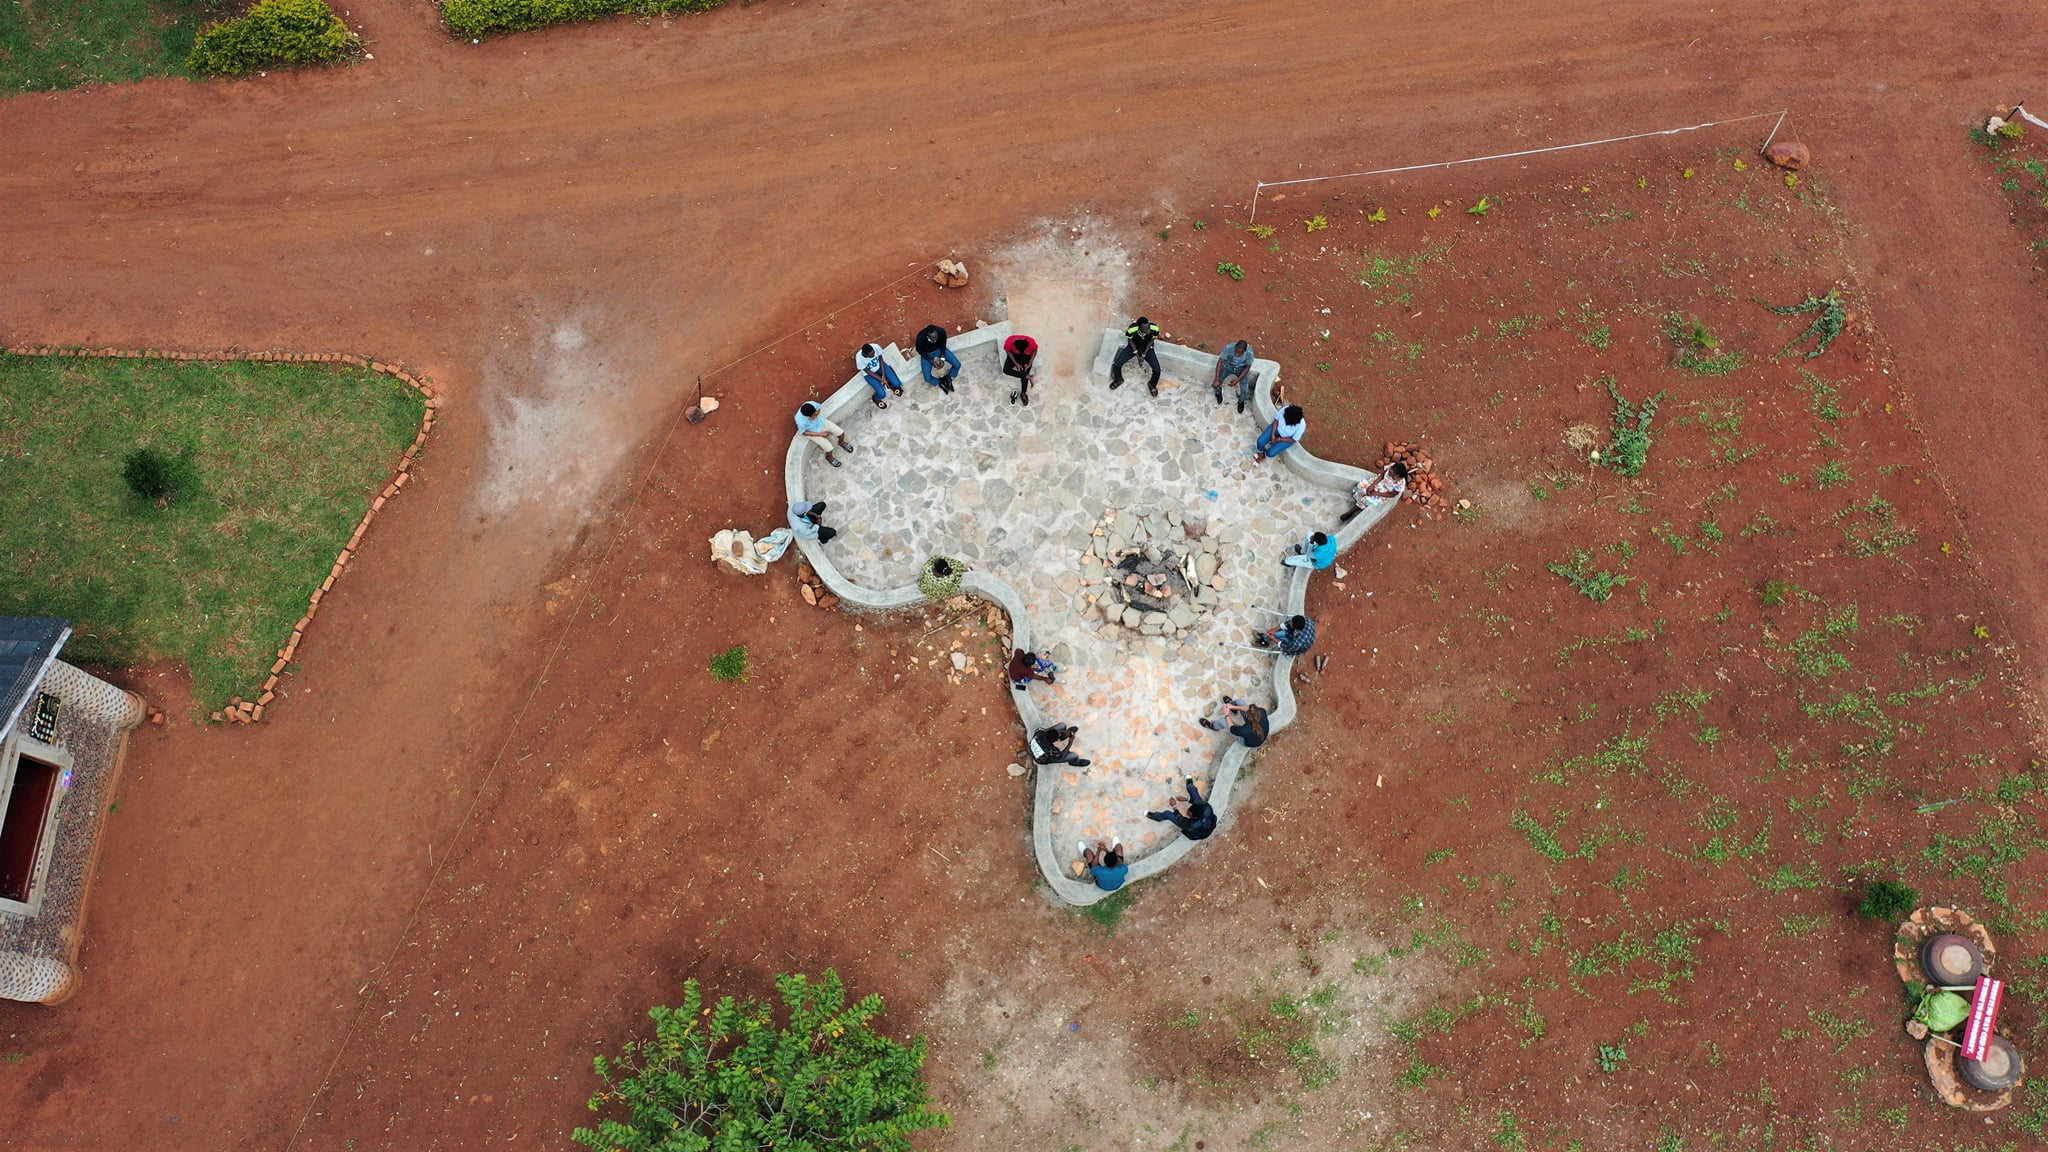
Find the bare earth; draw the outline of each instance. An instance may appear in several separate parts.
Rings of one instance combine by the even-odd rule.
[[[849,332],[969,322],[989,301],[905,284],[709,383],[728,403],[711,423],[669,434],[693,380],[952,249],[968,258],[1042,219],[1091,213],[1144,226],[1170,209],[1235,220],[1254,180],[1476,155],[1788,107],[1858,229],[1846,241],[1943,475],[2048,471],[2043,293],[1961,134],[1967,121],[2039,80],[2031,4],[1896,5],[1847,14],[1831,3],[1424,5],[1404,4],[760,4],[645,25],[623,20],[472,45],[449,41],[417,0],[351,0],[377,59],[347,70],[207,85],[166,82],[0,101],[0,338],[8,342],[361,350],[424,370],[450,391],[452,410],[427,460],[324,611],[274,721],[252,729],[157,728],[138,733],[89,912],[84,992],[59,1010],[0,1005],[1,1142],[28,1148],[558,1148],[591,1088],[588,1055],[617,1045],[685,976],[756,991],[774,970],[833,966],[892,1000],[892,1021],[935,1033],[934,1080],[960,1126],[932,1146],[1168,1145],[1193,1122],[1219,1146],[1257,1130],[1263,1069],[1226,1068],[1118,1009],[1131,1000],[1168,1006],[1212,972],[1240,1006],[1329,977],[1359,1021],[1398,1011],[1431,970],[1382,981],[1326,958],[1382,947],[1373,918],[1393,893],[1309,886],[1327,758],[1356,737],[1308,717],[1275,766],[1308,765],[1282,804],[1241,820],[1197,879],[1162,889],[1115,938],[1091,937],[1033,893],[1000,684],[893,692],[846,670],[870,647],[917,633],[807,610],[786,582],[718,579],[701,555],[717,527],[774,523],[789,407],[845,368]],[[2048,671],[2048,488],[1973,482],[1951,494],[2028,676]],[[1191,1102],[1106,1087],[1106,1068],[1253,1086]],[[703,675],[708,654],[742,641],[755,653],[756,680],[723,693]],[[174,716],[185,711],[179,674],[147,668],[129,681]],[[1375,1043],[1361,1022],[1337,1042],[1349,1058]],[[1358,1086],[1353,1112],[1374,1112],[1385,1078]],[[1355,818],[1353,831],[1394,843],[1404,832]],[[973,55],[972,69],[919,66],[933,55]]]

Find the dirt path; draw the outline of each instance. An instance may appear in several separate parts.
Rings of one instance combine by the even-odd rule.
[[[0,1113],[37,1147],[282,1146],[296,1129],[365,987],[388,955],[431,945],[435,926],[407,921],[569,612],[597,606],[541,593],[594,523],[641,535],[657,515],[699,528],[768,514],[783,412],[844,349],[822,349],[805,371],[758,371],[723,422],[662,460],[672,494],[613,522],[601,515],[621,463],[666,423],[688,378],[925,258],[1055,213],[1183,208],[1224,217],[1252,180],[1537,145],[1789,105],[1865,235],[1852,243],[1887,292],[1875,307],[1977,534],[1975,542],[2037,670],[2048,639],[2048,571],[2022,528],[2048,518],[2048,493],[1962,481],[1985,459],[2023,477],[2048,467],[2048,431],[2030,389],[2047,347],[2039,291],[1960,137],[1968,114],[2029,80],[2025,4],[1984,5],[1974,20],[1913,4],[1843,23],[1826,3],[1722,5],[1710,25],[1657,6],[1140,5],[970,9],[938,4],[751,6],[649,27],[622,21],[468,46],[441,39],[423,3],[358,4],[377,59],[349,71],[207,86],[173,82],[0,101],[0,335],[11,341],[362,349],[427,369],[455,396],[440,442],[309,640],[294,697],[257,731],[152,731],[136,746],[85,943],[88,990],[59,1012],[0,1006],[1,1047],[29,1055],[0,1078]],[[867,793],[822,768],[775,788],[735,768],[694,795],[738,814],[700,854],[707,885],[760,844],[791,845]],[[730,639],[724,621],[773,608],[766,588],[726,601],[635,605],[574,634],[562,666],[594,675],[666,643],[679,669]],[[877,723],[921,724],[908,703],[842,722],[863,699],[843,681],[793,660],[775,692],[822,702],[748,734],[705,719],[734,748],[863,748]],[[448,1062],[406,1067],[406,1036],[367,1050],[389,1079],[369,1101],[415,1101],[392,1146],[456,1146],[474,1123],[419,1103],[466,1075]],[[640,985],[547,990],[573,1018],[620,1023],[719,938],[687,924]],[[926,822],[979,810],[994,829],[1010,820],[1000,791],[922,797],[868,832],[899,842]],[[619,908],[505,909],[507,934],[572,928],[568,945],[603,953],[593,916],[627,917],[665,894]],[[850,959],[794,924],[724,964],[748,972]],[[1008,730],[965,715],[963,699],[910,758],[997,753]],[[600,1034],[534,1038],[507,1026],[529,1076],[576,1075]],[[958,868],[963,888],[1024,890],[1022,850]],[[773,891],[776,908],[797,912],[840,873],[794,864]],[[527,1114],[561,1117],[583,1088],[552,1085]],[[626,724],[634,754],[653,757],[663,733],[645,716]],[[576,697],[542,685],[524,732]],[[634,534],[611,578],[656,570]],[[711,595],[694,563],[663,556],[686,590]],[[370,1134],[367,1105],[318,1146]],[[926,877],[906,875],[873,899],[915,900]],[[584,792],[546,801],[572,833]],[[484,797],[482,825],[515,785],[502,775]],[[882,774],[864,785],[887,792],[917,777]],[[793,632],[773,641],[793,654],[818,638]],[[971,75],[919,66],[936,52]]]

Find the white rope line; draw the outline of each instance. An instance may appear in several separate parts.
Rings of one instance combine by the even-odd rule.
[[[1661,136],[1668,136],[1773,116],[1778,118],[1764,144],[1766,148],[1774,138],[1789,110],[1779,110],[1680,127],[1568,144],[1440,162],[1393,167],[1353,173],[1257,183],[1251,209],[1251,219],[1255,221],[1259,200],[1265,188],[1452,167],[1467,164],[1524,157]]]

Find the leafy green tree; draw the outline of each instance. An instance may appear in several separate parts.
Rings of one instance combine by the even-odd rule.
[[[869,1027],[885,1008],[881,996],[871,994],[851,1005],[837,971],[827,970],[815,984],[801,973],[776,977],[789,1022],[779,1027],[767,1002],[724,997],[706,1009],[696,980],[687,981],[681,1007],[653,1007],[654,1038],[629,1042],[617,1060],[595,1057],[595,1070],[607,1087],[589,1100],[592,1112],[623,1107],[625,1119],[602,1119],[595,1130],[578,1128],[572,1139],[596,1152],[697,1152],[768,1149],[778,1152],[910,1152],[908,1133],[951,1125],[949,1115],[926,1108],[927,1094],[921,1075],[928,1044],[921,1035],[904,1045]]]

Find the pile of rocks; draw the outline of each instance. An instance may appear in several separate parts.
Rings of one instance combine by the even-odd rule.
[[[838,607],[839,598],[829,592],[821,580],[807,563],[800,560],[797,567],[800,593],[807,604],[829,610]]]
[[[1409,476],[1407,482],[1406,499],[1430,509],[1442,508],[1447,502],[1443,494],[1443,480],[1434,470],[1433,458],[1419,443],[1386,442],[1384,454],[1374,466],[1376,470],[1382,470],[1398,461],[1407,465]]]
[[[1125,628],[1150,637],[1175,638],[1187,636],[1217,604],[1217,592],[1226,586],[1221,568],[1225,547],[1236,542],[1236,530],[1212,531],[1205,518],[1173,511],[1143,515],[1126,510],[1108,512],[1093,530],[1088,550],[1081,556],[1083,616],[1105,626]]]

